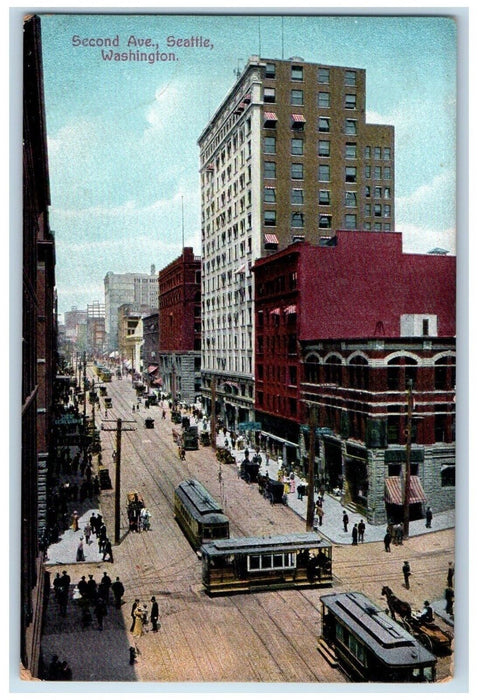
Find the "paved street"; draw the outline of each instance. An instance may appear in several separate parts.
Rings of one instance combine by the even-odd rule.
[[[187,454],[186,462],[179,461],[168,414],[164,421],[159,406],[132,412],[135,393],[127,379],[109,384],[107,394],[113,398],[113,408],[106,413],[97,411],[97,425],[110,429],[118,416],[136,430],[122,433],[121,512],[121,543],[113,548],[114,563],[103,562],[94,537],[92,545],[85,546],[86,562],[76,563],[75,556],[81,529],[93,511],[101,510],[110,539],[114,532],[114,490],[102,492],[99,504],[92,500],[70,504],[80,515],[80,531],[67,530],[48,551],[48,569],[53,577],[66,568],[71,577],[72,589],[82,576],[94,575],[97,582],[106,570],[113,581],[117,575],[125,586],[124,604],[119,612],[110,606],[102,632],[95,623],[83,630],[77,602],[70,599],[66,618],[61,618],[52,592],[42,642],[46,664],[54,653],[71,664],[74,681],[213,682],[341,683],[345,680],[339,670],[331,668],[316,650],[316,639],[320,632],[319,602],[322,591],[280,591],[208,599],[202,590],[200,562],[172,517],[172,494],[180,479],[196,476],[223,505],[231,521],[231,536],[275,534],[305,530],[306,503],[290,493],[287,505],[271,505],[260,494],[256,484],[247,484],[238,477],[236,465],[219,465],[209,446]],[[382,544],[384,528],[367,525],[365,543],[353,548],[349,533],[343,533],[340,501],[326,495],[324,504],[325,518],[321,532],[334,542],[334,590],[360,590],[385,609],[387,603],[381,596],[382,585],[388,585],[403,599],[409,601],[414,609],[421,608],[425,597],[431,600],[437,614],[442,614],[447,565],[454,552],[453,513],[434,516],[432,532],[424,529],[424,522],[410,524],[410,539],[386,553]],[[159,601],[161,628],[157,634],[149,631],[137,640],[129,633],[131,605],[136,597],[150,608],[152,594]],[[140,490],[152,515],[151,532],[129,533],[126,512],[126,493],[131,490]],[[115,431],[105,430],[101,432],[103,463],[114,482]],[[404,589],[400,565],[408,558],[412,569],[411,590]],[[450,658],[439,661],[439,674],[442,679],[450,673]],[[135,665],[129,665],[129,647],[135,645],[140,652]],[[146,414],[156,419],[153,431],[143,427]],[[274,477],[277,465],[270,461],[267,470]],[[351,511],[349,529],[359,516]]]

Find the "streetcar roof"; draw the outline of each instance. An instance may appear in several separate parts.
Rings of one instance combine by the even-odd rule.
[[[349,629],[353,635],[379,658],[389,666],[414,666],[429,665],[436,662],[436,657],[426,649],[406,630],[360,592],[328,594],[321,597],[321,601],[329,611]]]
[[[194,479],[181,482],[175,491],[177,495],[189,510],[194,509],[200,515],[207,515],[213,513],[222,513],[222,508],[215,500],[203,485],[198,481]]]
[[[231,538],[226,540],[215,540],[202,546],[202,550],[210,557],[229,555],[235,553],[255,554],[263,552],[295,551],[301,548],[307,549],[313,547],[317,547],[332,546],[329,541],[314,532],[307,532],[305,533],[298,533],[260,537]]]

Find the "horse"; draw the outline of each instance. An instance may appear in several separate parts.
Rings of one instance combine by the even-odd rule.
[[[382,595],[386,596],[387,600],[388,607],[390,611],[391,616],[394,620],[396,619],[395,614],[396,612],[403,619],[411,617],[412,612],[411,607],[409,603],[401,600],[394,595],[392,591],[387,585],[382,588]]]

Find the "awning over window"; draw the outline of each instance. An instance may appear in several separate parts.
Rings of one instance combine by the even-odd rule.
[[[289,305],[284,309],[284,313],[287,314],[296,314],[297,308],[296,310],[296,305]]]
[[[208,170],[213,171],[214,169],[214,165],[211,163],[209,163],[206,168]]]
[[[264,121],[267,122],[275,122],[277,121],[277,117],[275,113],[271,112],[264,112]]]
[[[235,270],[235,274],[243,274],[245,271],[245,265],[242,265],[242,266]]]
[[[292,121],[296,123],[305,123],[306,121],[305,117],[301,114],[292,114]]]
[[[271,315],[280,315],[280,308],[277,307],[277,308],[272,309],[270,312]]]
[[[264,234],[264,238],[265,244],[278,245],[279,243],[277,236],[274,234],[265,233],[267,234]]]
[[[396,505],[404,505],[404,500],[402,490],[402,479],[398,476],[394,476],[385,478],[385,502]],[[419,476],[410,476],[410,487],[409,502],[410,504],[423,503],[427,501]]]
[[[247,93],[244,97],[243,100],[246,104],[247,103],[251,102],[251,93]]]
[[[152,374],[156,373],[158,369],[158,365],[151,365],[149,366],[148,367],[148,371],[147,369],[148,374]]]

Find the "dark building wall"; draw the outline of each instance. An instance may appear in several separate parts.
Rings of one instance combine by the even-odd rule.
[[[46,505],[38,499],[39,488],[45,494],[46,465],[50,446],[50,432],[53,404],[53,385],[56,362],[56,314],[54,290],[54,239],[49,228],[48,211],[50,199],[43,92],[43,79],[41,53],[41,30],[39,17],[31,16],[24,21],[23,158],[23,287],[22,374],[21,537],[20,547],[21,569],[20,655],[22,665],[34,676],[38,676],[40,664],[40,638],[43,608],[43,586],[42,555],[39,549],[39,508],[43,513]]]

